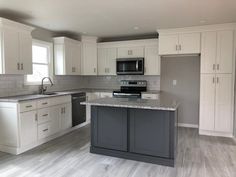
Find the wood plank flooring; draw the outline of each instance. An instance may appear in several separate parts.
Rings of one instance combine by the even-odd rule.
[[[178,155],[175,168],[152,164],[116,158],[107,156],[97,155],[89,153],[90,127],[86,126],[69,134],[49,142],[23,154],[16,156],[4,153],[0,153],[0,177],[236,177],[236,143],[233,139],[225,138],[202,136],[198,135],[197,129],[181,128],[179,130]]]

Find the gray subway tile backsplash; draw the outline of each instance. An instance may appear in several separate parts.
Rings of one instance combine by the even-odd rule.
[[[120,80],[147,80],[148,84],[148,90],[160,90],[160,77],[158,76],[142,76],[138,75],[140,76],[54,76],[53,78],[54,86],[52,87],[49,86],[48,89],[50,91],[57,91],[77,89],[84,88],[88,88],[109,89],[119,89],[120,84]],[[0,97],[3,97],[16,95],[33,94],[38,93],[39,86],[31,85],[24,85],[24,76],[16,75],[1,75],[0,78]]]

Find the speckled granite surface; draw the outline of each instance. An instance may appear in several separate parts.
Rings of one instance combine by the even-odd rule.
[[[0,102],[18,102],[32,100],[38,99],[47,98],[58,96],[69,95],[84,92],[113,92],[113,90],[109,89],[96,89],[82,88],[84,89],[68,90],[58,92],[54,92],[58,94],[52,95],[42,95],[38,94],[28,95],[22,95],[6,97],[0,97]],[[161,92],[159,91],[146,91],[148,92],[143,92],[146,93],[154,94],[158,94]]]
[[[145,109],[160,110],[175,111],[178,107],[179,103],[178,102],[175,98],[169,96],[169,95],[162,93],[161,95],[160,93],[160,98],[157,100],[142,99],[128,98],[102,98],[84,102],[80,104],[89,105],[102,106],[115,107],[134,108]]]

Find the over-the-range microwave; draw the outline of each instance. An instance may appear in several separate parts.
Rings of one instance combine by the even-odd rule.
[[[117,59],[116,60],[116,71],[117,75],[143,75],[144,73],[144,58],[119,58]]]

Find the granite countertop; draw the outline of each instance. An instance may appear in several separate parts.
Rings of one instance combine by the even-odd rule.
[[[113,92],[114,89],[98,89],[85,88],[81,89],[68,90],[62,91],[53,91],[57,94],[51,95],[46,95],[36,94],[22,95],[12,96],[4,97],[0,97],[0,102],[15,102],[28,101],[38,99],[48,98],[60,96],[67,95],[69,95],[84,92]],[[159,91],[146,91],[148,92],[143,92],[146,93],[158,94],[161,92]]]
[[[114,107],[133,108],[145,109],[158,110],[174,111],[178,108],[179,104],[177,100],[173,97],[167,94],[161,93],[160,96],[161,97],[157,100],[130,98],[102,98],[89,101],[83,102],[80,104],[87,105],[101,106]]]

